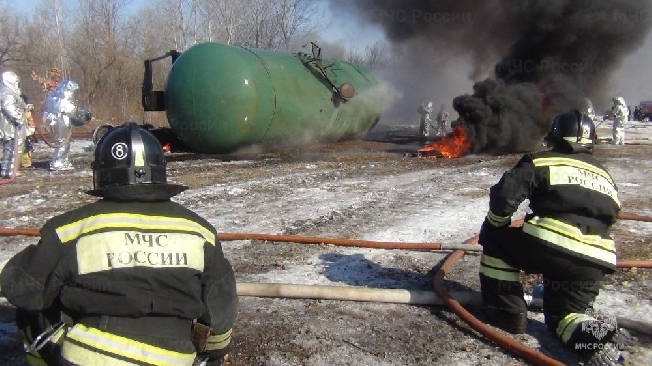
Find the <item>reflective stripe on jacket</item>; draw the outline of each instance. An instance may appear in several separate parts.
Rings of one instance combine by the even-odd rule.
[[[490,189],[490,209],[486,220],[494,226],[501,227],[509,224],[511,216],[525,199],[529,199],[529,207],[533,212],[527,216],[523,229],[525,233],[541,239],[552,247],[592,262],[611,271],[615,270],[616,260],[615,245],[610,235],[611,226],[615,223],[620,209],[617,187],[614,180],[603,166],[597,162],[589,150],[577,144],[566,143],[552,150],[524,155],[516,166],[503,174],[500,181]]]

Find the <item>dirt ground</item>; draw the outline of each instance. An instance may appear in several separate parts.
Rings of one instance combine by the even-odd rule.
[[[170,179],[190,186],[194,193],[210,187],[210,194],[195,193],[184,196],[182,202],[192,207],[208,207],[223,224],[217,231],[276,233],[344,238],[358,238],[389,224],[410,228],[401,213],[416,211],[423,189],[408,180],[422,173],[430,177],[445,190],[470,199],[482,199],[499,176],[494,174],[512,167],[521,154],[498,156],[468,156],[457,159],[426,159],[412,156],[418,144],[360,141],[313,146],[267,153],[249,152],[227,155],[169,154]],[[444,307],[326,300],[242,297],[228,365],[515,365],[527,363],[484,338]],[[239,282],[257,282],[262,278],[310,281],[297,270],[318,260],[328,263],[316,274],[340,285],[431,290],[433,274],[449,253],[339,249],[332,246],[249,241],[223,242],[226,255],[233,265]],[[35,153],[35,168],[25,170],[15,183],[0,187],[0,226],[37,228],[49,217],[95,199],[82,193],[92,185],[90,167],[92,144],[88,141],[76,141],[73,158],[77,171],[70,173],[51,173],[45,169],[50,150],[40,145]],[[358,189],[362,183],[371,186],[360,203],[354,196],[347,196],[333,209],[318,215],[302,214],[301,201],[280,203],[289,191],[324,187],[324,206],[336,202],[343,189]],[[578,364],[580,360],[563,348],[545,328],[541,313],[531,312],[527,333],[517,339],[566,364]],[[644,303],[652,300],[652,270],[620,270],[606,279],[605,287],[625,291]],[[12,324],[14,310],[5,302],[0,304],[0,364],[24,365],[21,340]],[[621,259],[652,259],[652,238],[638,234],[627,225],[618,223],[614,228]],[[446,285],[451,289],[477,291],[478,254],[469,253],[449,274]],[[607,160],[624,158],[649,160],[652,155],[652,144],[630,144],[618,149],[596,147],[596,157]],[[486,170],[492,174],[475,186],[460,187],[435,177],[437,170],[467,176]],[[0,237],[0,263],[36,238]],[[629,364],[640,364],[649,353],[651,339],[637,333],[638,345],[628,353]],[[643,213],[650,209],[650,196],[631,196],[622,200],[628,212]],[[448,228],[454,234],[426,233],[435,239],[459,242],[474,235],[473,225],[461,232]],[[373,182],[405,182],[386,190],[374,189]],[[535,281],[535,275],[523,278],[528,285]],[[439,202],[435,193],[430,202]],[[455,205],[454,200],[441,204]],[[286,211],[266,212],[281,208]]]

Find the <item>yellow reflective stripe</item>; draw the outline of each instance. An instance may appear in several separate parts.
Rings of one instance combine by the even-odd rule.
[[[482,253],[481,262],[480,273],[488,277],[499,280],[503,281],[518,282],[519,278],[520,270],[516,268],[509,265],[497,257],[493,257]]]
[[[598,174],[574,167],[564,166],[549,166],[549,183],[551,186],[558,185],[575,185],[608,196],[620,207],[620,203],[617,190],[615,186],[603,176]]]
[[[61,357],[67,361],[77,365],[109,366],[134,366],[135,363],[127,361],[104,354],[93,351],[69,342],[64,342],[61,353]]]
[[[492,268],[481,265],[480,268],[480,273],[490,278],[491,278],[503,281],[515,282],[519,282],[519,272],[507,271]]]
[[[146,267],[153,268],[164,268],[177,267],[190,268],[200,271],[204,271],[204,249],[205,239],[194,234],[174,233],[142,234],[134,231],[113,231],[93,234],[84,236],[79,239],[76,246],[77,261],[79,274],[85,274],[120,268]]]
[[[541,239],[558,246],[579,254],[585,255],[602,261],[611,264],[616,265],[616,260],[615,245],[611,247],[605,245],[608,241],[605,239],[601,246],[593,245],[590,244],[585,241],[583,242],[551,230],[549,228],[537,226],[528,222],[523,225],[523,232]]]
[[[158,365],[192,365],[195,357],[195,353],[183,353],[167,350],[131,339],[98,330],[98,329],[87,327],[81,324],[77,324],[67,333],[67,338],[96,349],[140,362]],[[68,353],[65,346],[75,346],[68,342],[64,342],[64,347],[62,355],[72,362],[80,364],[96,364],[95,362],[89,363],[87,359],[80,363],[76,359],[79,357],[87,358],[92,351],[86,350],[83,352],[77,347],[69,347]],[[106,356],[103,356],[99,359],[106,360]]]
[[[533,159],[533,163],[536,167],[555,166],[570,166],[589,171],[600,175],[609,181],[612,186],[614,183],[612,177],[604,170],[591,164],[580,161],[575,159],[560,157],[550,157],[546,158],[539,158]]]
[[[573,333],[582,322],[592,320],[594,319],[592,317],[585,314],[577,313],[570,313],[560,321],[556,329],[556,333],[561,339],[565,343],[567,343]]]
[[[69,328],[67,326],[63,326],[62,328],[55,332],[50,341],[52,343],[57,344],[60,346]]]
[[[30,366],[48,366],[45,362],[41,357],[40,354],[35,354],[27,352],[26,353],[25,352],[27,364]]]
[[[208,337],[206,345],[206,350],[209,351],[219,350],[223,349],[229,345],[231,338],[232,333],[232,329],[230,329],[224,333],[220,334],[215,334]]]
[[[495,214],[491,211],[488,211],[487,216],[486,216],[489,222],[494,226],[499,227],[504,226],[509,223],[511,222],[511,216],[500,216]]]
[[[542,218],[537,216],[529,220],[528,223],[545,228],[552,231],[562,234],[585,244],[598,247],[606,251],[616,253],[615,242],[611,239],[607,239],[603,238],[598,235],[587,235],[582,233],[580,229],[574,226],[558,220],[550,218]]]
[[[152,216],[139,214],[117,213],[95,215],[57,228],[56,231],[62,243],[65,243],[76,239],[80,236],[103,228],[128,228],[173,231],[182,231],[196,233],[202,236],[210,244],[215,245],[216,239],[214,234],[208,229],[198,223],[188,219],[162,216]]]
[[[481,264],[487,265],[487,266],[499,269],[502,269],[514,271],[520,271],[520,270],[516,268],[511,266],[499,258],[490,256],[485,254],[482,254],[481,259]]]

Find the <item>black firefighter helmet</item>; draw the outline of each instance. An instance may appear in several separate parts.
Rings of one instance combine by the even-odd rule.
[[[165,200],[178,194],[189,187],[181,185],[167,183],[166,170],[166,163],[163,150],[159,142],[151,133],[134,122],[128,122],[123,125],[110,130],[98,141],[95,151],[95,159],[92,164],[94,189],[86,192],[91,195],[106,198],[121,200]]]
[[[592,119],[587,115],[582,113],[578,110],[570,110],[572,111],[561,114],[556,117],[551,125],[548,133],[546,139],[549,143],[555,144],[561,141],[566,141],[579,144],[585,148],[592,149],[595,141],[596,131],[595,125]]]

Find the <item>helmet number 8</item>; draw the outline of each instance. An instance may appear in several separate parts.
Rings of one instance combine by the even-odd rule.
[[[122,142],[113,145],[111,149],[111,153],[113,157],[117,160],[122,160],[126,158],[128,153],[128,148],[126,144]]]

